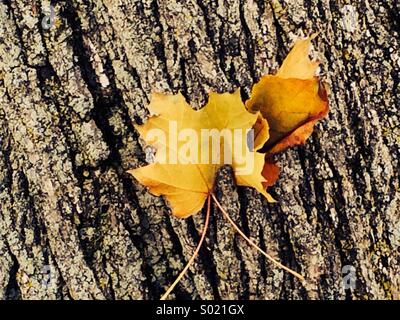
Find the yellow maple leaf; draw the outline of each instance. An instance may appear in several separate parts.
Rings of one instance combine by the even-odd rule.
[[[261,78],[259,82],[253,86],[250,99],[245,103],[249,111],[254,112],[260,111],[263,116],[268,122],[270,129],[270,138],[264,146],[267,151],[267,155],[275,154],[291,146],[302,144],[311,134],[315,123],[327,114],[328,110],[328,106],[327,95],[323,85],[315,74],[319,63],[315,61],[311,61],[308,55],[310,49],[311,41],[316,36],[314,36],[296,42],[293,48],[289,53],[276,75],[267,75]]]
[[[174,215],[183,218],[191,215],[199,211],[212,191],[216,172],[221,166],[228,164],[232,166],[238,185],[253,187],[265,196],[269,201],[274,202],[273,198],[268,194],[263,186],[269,182],[262,176],[265,155],[256,151],[263,146],[269,137],[267,121],[261,117],[259,113],[250,113],[242,102],[239,91],[232,94],[227,93],[219,94],[210,92],[208,103],[201,110],[193,110],[181,94],[173,95],[153,94],[148,108],[152,116],[144,125],[135,126],[147,144],[154,146],[157,151],[155,158],[155,162],[146,166],[128,171],[154,195],[164,195],[168,201]],[[253,136],[248,134],[257,122]]]

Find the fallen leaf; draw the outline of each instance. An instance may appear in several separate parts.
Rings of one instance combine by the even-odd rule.
[[[142,184],[148,187],[150,192],[155,195],[164,195],[169,203],[174,215],[183,218],[191,215],[201,210],[207,197],[212,191],[216,172],[223,165],[228,164],[232,166],[238,185],[253,187],[265,196],[271,203],[275,200],[267,193],[263,185],[269,182],[262,176],[265,154],[256,152],[269,138],[267,121],[261,117],[259,113],[250,113],[243,104],[238,90],[232,94],[227,93],[219,94],[210,92],[208,102],[201,110],[194,110],[186,103],[185,99],[181,94],[173,95],[153,94],[150,104],[148,108],[152,116],[145,124],[136,126],[141,136],[147,144],[153,145],[157,151],[155,158],[155,162],[146,166],[128,171]],[[209,152],[208,157],[204,155],[203,146],[212,147],[211,141],[201,143],[200,139],[189,139],[191,134],[201,138],[203,129],[210,130],[215,129],[222,133],[224,129],[234,137],[235,132],[243,132],[244,139],[221,139],[220,144],[215,152]],[[253,138],[253,148],[249,151],[248,136],[244,134],[253,127],[257,122],[257,129]],[[157,132],[163,133],[169,138],[177,132],[188,139],[154,139]],[[240,153],[234,150],[246,150],[246,160],[239,157]],[[224,153],[228,148],[232,151],[232,162]],[[243,172],[242,166],[251,166],[249,172]],[[209,161],[199,161],[201,156]],[[186,153],[181,150],[189,150],[190,156]],[[216,157],[215,163],[212,163],[212,157]],[[197,154],[197,158],[192,155]]]
[[[316,61],[311,61],[308,55],[311,43],[314,36],[305,39],[297,41],[280,68],[276,75],[267,75],[261,78],[259,82],[253,86],[251,97],[246,103],[248,110],[252,112],[256,112],[260,111],[262,115],[268,122],[270,129],[270,138],[267,142],[262,150],[266,150],[267,155],[271,155],[279,152],[289,147],[304,143],[307,138],[311,135],[314,124],[328,113],[328,104],[326,91],[323,85],[315,74],[319,63]]]

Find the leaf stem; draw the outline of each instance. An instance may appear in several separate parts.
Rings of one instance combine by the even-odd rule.
[[[273,263],[280,268],[288,272],[298,278],[302,281],[304,281],[304,277],[298,273],[280,263],[264,251],[258,246],[249,238],[243,233],[230,217],[228,213],[226,211],[221,205],[213,193],[211,193],[211,195],[214,201],[217,206],[221,211],[225,217],[237,232],[254,248],[262,254]]]
[[[207,199],[207,210],[204,228],[202,232],[200,240],[192,256],[188,262],[187,263],[185,267],[181,272],[176,279],[171,285],[160,299],[161,300],[165,300],[186,273],[187,271],[194,261],[198,254],[206,235],[209,223],[211,203],[211,199],[210,194]]]

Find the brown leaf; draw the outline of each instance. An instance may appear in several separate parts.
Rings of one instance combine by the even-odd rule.
[[[263,150],[267,149],[267,155],[277,153],[289,147],[304,143],[312,132],[314,124],[320,119],[326,115],[328,111],[327,93],[323,85],[315,74],[319,63],[315,61],[311,61],[308,56],[311,41],[313,37],[297,41],[280,68],[276,75],[267,75],[261,78],[259,82],[253,86],[251,97],[246,103],[246,107],[252,112],[260,111],[263,116],[268,122],[270,129],[270,138],[265,145]]]

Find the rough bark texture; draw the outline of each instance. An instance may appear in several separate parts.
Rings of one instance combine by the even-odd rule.
[[[399,127],[399,37],[400,6],[398,1],[351,1],[305,0],[75,0],[53,2],[57,19],[49,30],[42,29],[41,20],[49,12],[50,2],[34,0],[1,0],[0,5],[0,299],[157,299],[181,270],[194,249],[204,222],[204,212],[186,220],[173,219],[163,199],[152,196],[125,171],[145,164],[145,154],[132,123],[144,120],[151,91],[183,92],[192,105],[199,107],[206,101],[208,91],[226,92],[241,87],[245,99],[253,83],[265,74],[276,70],[297,36],[320,32],[315,42],[315,55],[323,62],[321,72],[329,87],[330,113],[317,127],[307,145],[284,153],[278,159],[282,170],[279,182],[272,190],[279,203],[271,205],[252,189],[236,188],[229,167],[218,174],[217,193],[232,217],[258,245],[290,267],[302,273],[308,281],[302,283],[272,265],[248,246],[214,208],[206,244],[195,263],[171,297],[181,299],[351,299],[400,298]],[[345,290],[342,280],[344,266],[355,267],[355,288]]]

